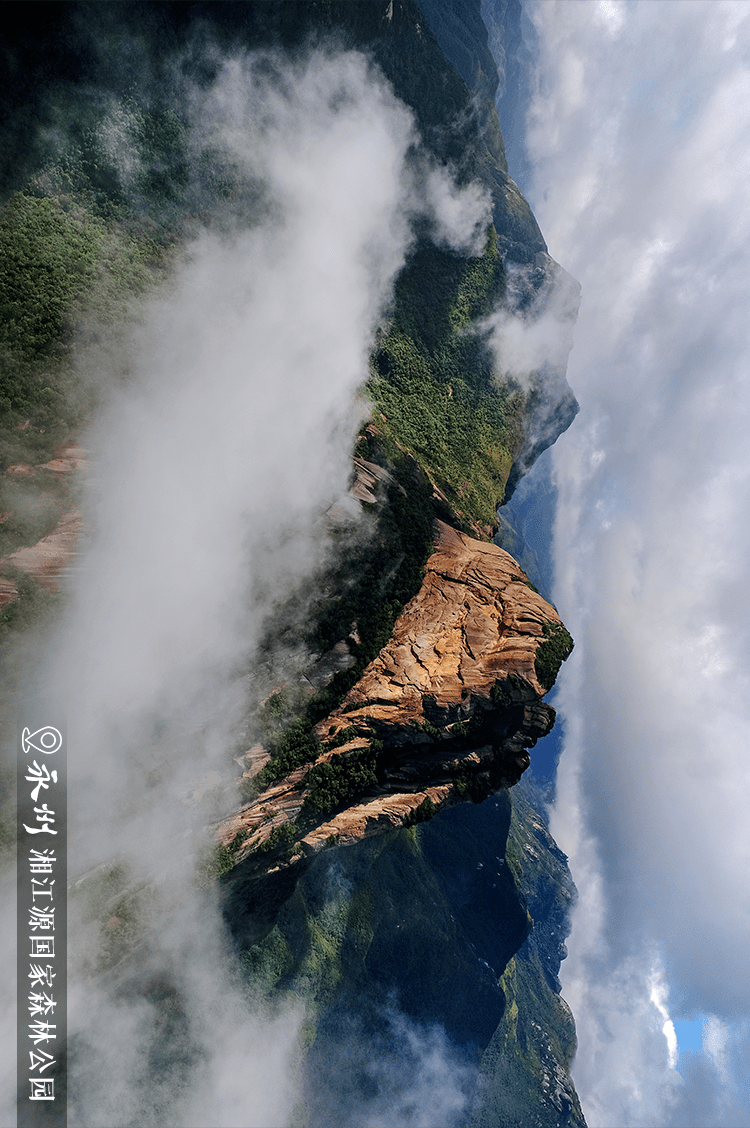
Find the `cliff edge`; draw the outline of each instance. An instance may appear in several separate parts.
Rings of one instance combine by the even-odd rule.
[[[393,828],[427,820],[443,808],[465,800],[481,801],[499,788],[517,783],[529,763],[529,749],[553,727],[555,711],[542,700],[573,645],[554,608],[538,594],[513,558],[497,546],[474,539],[439,521],[437,545],[427,561],[422,586],[397,619],[390,639],[338,706],[314,727],[319,755],[297,766],[220,825],[215,837],[233,864],[250,860],[267,869],[269,849],[279,852],[274,864],[291,866],[327,846],[349,844]]]

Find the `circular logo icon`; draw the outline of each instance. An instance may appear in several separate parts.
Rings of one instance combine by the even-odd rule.
[[[43,726],[32,733],[25,727],[22,733],[22,745],[24,753],[33,751],[47,755],[57,752],[62,747],[62,736],[58,729],[52,726]]]

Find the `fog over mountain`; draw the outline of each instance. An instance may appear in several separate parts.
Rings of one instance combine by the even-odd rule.
[[[2,179],[0,286],[0,639],[0,731],[9,736],[20,689],[53,690],[67,703],[70,765],[69,1108],[71,1126],[361,1128],[585,1128],[576,1088],[590,1128],[750,1127],[749,828],[750,270],[750,6],[725,0],[331,0],[327,3],[42,5],[8,44]],[[73,504],[82,537],[51,575],[17,566]],[[3,977],[0,1124],[15,1123],[15,995]],[[528,522],[534,491],[538,512],[556,510],[551,545]],[[13,912],[0,914],[0,951],[13,967]],[[5,800],[0,849],[10,865],[12,812]],[[63,474],[53,432],[79,452]],[[2,904],[13,905],[13,880],[2,872]],[[498,120],[492,50],[501,73]]]
[[[747,187],[750,164],[750,11],[745,3],[583,3],[567,0],[526,5],[539,37],[538,85],[528,113],[526,141],[534,169],[530,200],[554,256],[580,281],[583,296],[568,373],[581,405],[580,417],[551,451],[559,496],[555,536],[555,601],[577,641],[556,701],[567,726],[551,829],[570,859],[579,895],[562,989],[576,1016],[579,1046],[573,1072],[590,1125],[744,1125],[750,1123],[750,997],[746,967],[750,935],[748,768],[750,637],[747,513],[750,505],[750,341],[750,210]],[[703,1052],[678,1051],[671,1019],[703,1020]]]
[[[356,522],[358,508],[348,496],[353,440],[369,405],[357,393],[365,380],[374,334],[413,236],[412,221],[427,217],[442,244],[470,250],[487,220],[488,206],[479,185],[461,190],[420,151],[413,116],[374,67],[358,52],[310,50],[294,63],[272,53],[213,57],[217,79],[199,90],[183,83],[195,164],[205,152],[253,189],[209,228],[199,227],[180,253],[167,286],[133,312],[130,326],[114,337],[89,323],[79,363],[99,388],[101,407],[85,435],[91,462],[83,504],[88,535],[73,578],[68,614],[38,660],[37,683],[66,700],[71,741],[69,847],[74,888],[70,906],[69,1113],[72,1121],[97,1128],[124,1124],[259,1126],[288,1123],[295,1107],[304,1007],[290,1003],[272,1013],[243,986],[229,952],[215,889],[202,889],[196,879],[196,856],[208,849],[205,824],[237,803],[226,783],[241,744],[250,688],[256,699],[269,689],[254,656],[267,617],[330,552],[328,511],[339,504],[338,521]],[[74,894],[111,865],[127,875],[128,896],[150,923],[151,938],[139,954],[141,985],[95,971],[102,924]],[[467,1104],[459,1073],[450,1079],[451,1051],[443,1034],[414,1028],[394,1010],[402,1037],[413,1039],[416,1082],[455,1117]],[[162,1032],[163,991],[178,991],[185,1011],[165,1040]],[[2,1123],[15,1121],[12,1067],[4,1089]],[[118,137],[115,155],[127,174],[137,162]],[[8,1027],[4,1058],[13,1067],[15,1033]],[[385,1125],[391,1114],[382,1101],[368,1113]],[[111,908],[110,929],[123,926],[123,908]],[[113,138],[119,119],[115,113],[106,122]]]

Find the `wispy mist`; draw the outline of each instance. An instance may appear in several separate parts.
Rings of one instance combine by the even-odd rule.
[[[359,398],[374,333],[409,245],[411,218],[428,214],[437,238],[464,249],[483,239],[488,203],[474,187],[461,190],[420,155],[411,115],[360,54],[317,52],[295,65],[271,55],[225,59],[211,88],[180,92],[192,126],[186,143],[231,172],[240,195],[185,245],[167,283],[110,345],[84,357],[89,377],[99,382],[103,407],[84,439],[91,453],[85,497],[86,543],[72,581],[69,612],[40,677],[67,701],[69,730],[70,866],[77,893],[71,899],[71,1117],[80,1125],[264,1125],[287,1123],[292,1115],[301,1010],[293,1005],[273,1016],[247,994],[229,956],[214,893],[196,888],[195,869],[206,822],[231,807],[231,758],[241,747],[255,649],[273,606],[313,572],[328,551],[325,512],[347,493],[352,443],[366,407]],[[111,112],[103,143],[135,177],[125,143],[132,124]],[[127,951],[129,930],[142,930],[136,957],[106,974],[95,973],[98,948]],[[430,1041],[419,1079],[423,1089],[436,1052]],[[117,866],[119,886],[108,892],[108,866]]]
[[[528,391],[532,386],[543,390],[556,371],[565,370],[574,337],[574,328],[579,296],[577,285],[560,270],[554,270],[554,264],[545,262],[541,269],[550,271],[545,283],[535,289],[531,280],[536,268],[524,265],[508,264],[506,301],[484,322],[496,360],[498,378],[503,382],[512,380]]]
[[[403,1015],[393,1005],[363,1021],[361,1015],[340,1014],[335,1034],[324,1039],[326,1067],[322,1085],[318,1083],[311,1103],[312,1123],[317,1125],[339,1124],[354,1128],[433,1128],[437,1125],[453,1128],[466,1122],[476,1101],[478,1069],[450,1040],[440,1025],[418,1022]]]
[[[486,237],[486,228],[491,219],[491,200],[488,192],[477,182],[472,182],[462,188],[457,187],[448,169],[425,162],[415,175],[411,206],[416,212],[424,211],[433,219],[434,235],[437,242],[442,242],[455,251],[478,256],[483,252]]]
[[[572,422],[579,407],[566,377],[567,361],[573,342],[573,331],[579,304],[579,284],[545,252],[537,252],[533,264],[506,263],[506,285],[504,299],[481,325],[493,357],[494,377],[500,387],[520,388],[526,397],[523,446],[517,454],[506,486],[505,499],[506,503],[514,493],[519,480],[532,468],[536,460]]]
[[[336,59],[317,56],[293,73],[244,60],[231,61],[201,100],[195,129],[260,185],[260,222],[203,232],[186,247],[166,293],[150,303],[127,345],[127,375],[110,391],[106,408],[87,438],[94,452],[88,498],[91,543],[84,557],[60,664],[67,698],[74,709],[82,777],[74,788],[91,787],[80,811],[110,795],[119,808],[136,790],[144,856],[150,853],[147,807],[156,811],[155,832],[162,837],[179,793],[197,769],[203,775],[224,759],[243,706],[242,676],[268,610],[320,561],[323,546],[322,513],[346,492],[352,436],[364,409],[355,395],[366,375],[371,335],[410,236],[402,214],[405,154],[413,139],[411,118],[355,54]],[[107,843],[117,848],[115,826],[107,827]],[[101,848],[88,831],[92,862]],[[144,804],[143,782],[150,779],[150,803]],[[133,830],[128,817],[121,830],[129,842]]]
[[[747,201],[750,70],[747,62],[748,10],[744,3],[562,3],[531,5],[541,49],[538,92],[530,115],[528,137],[536,168],[532,203],[553,255],[582,283],[582,302],[569,371],[582,414],[554,449],[559,498],[556,538],[556,604],[576,640],[576,652],[559,679],[567,732],[552,831],[568,853],[580,896],[562,982],[578,1022],[579,1050],[573,1073],[592,1125],[748,1125],[748,982],[745,964],[750,938],[747,735],[750,622],[747,615],[750,399],[747,393],[750,218]],[[704,1015],[723,1053],[706,1051],[677,1073],[666,1016]]]

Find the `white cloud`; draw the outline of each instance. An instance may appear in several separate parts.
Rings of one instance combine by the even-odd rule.
[[[186,251],[169,292],[149,306],[129,342],[127,383],[113,388],[107,409],[88,437],[95,455],[88,502],[92,535],[58,668],[67,672],[66,694],[75,718],[75,787],[91,787],[91,804],[119,812],[135,792],[145,856],[153,849],[148,820],[157,811],[154,833],[160,838],[176,792],[198,768],[203,776],[225,753],[242,699],[238,680],[271,603],[313,568],[323,549],[319,517],[346,490],[357,387],[363,382],[374,326],[410,237],[400,209],[405,189],[403,159],[412,138],[412,119],[357,55],[315,56],[292,75],[293,85],[264,81],[250,62],[233,61],[201,102],[197,131],[236,146],[233,155],[262,180],[274,207],[270,220],[252,228],[199,235]],[[130,816],[106,824],[107,846],[116,850],[118,827],[132,850]],[[157,754],[159,781],[145,806],[141,784]],[[239,118],[246,126],[240,142],[227,136],[226,123]],[[101,844],[88,829],[86,839],[93,860]],[[163,730],[158,754],[154,744],[154,728]]]
[[[483,326],[494,354],[497,377],[503,382],[510,378],[528,389],[538,377],[549,379],[553,372],[563,372],[573,343],[574,326],[578,303],[578,287],[561,272],[552,274],[529,303],[529,276],[533,269],[523,265],[507,264],[507,286],[504,304],[484,321]]]
[[[156,914],[154,935],[140,948],[137,971],[132,968],[123,976],[75,978],[68,995],[70,1032],[74,1048],[69,1068],[69,1115],[73,1122],[115,1128],[125,1124],[172,1124],[187,1128],[200,1128],[211,1123],[227,1128],[280,1128],[290,1122],[298,1089],[297,1069],[300,1056],[300,1029],[304,1016],[302,1006],[288,1006],[274,1015],[261,1003],[245,994],[227,951],[216,904],[180,884],[181,904]],[[80,956],[81,926],[79,921],[73,935]]]
[[[319,1086],[312,1094],[313,1123],[345,1124],[353,1128],[433,1128],[438,1124],[450,1128],[464,1123],[476,1099],[478,1076],[477,1066],[452,1044],[441,1026],[417,1022],[389,1007],[382,1011],[369,1014],[366,1021],[352,1014],[338,1016],[335,1039],[324,1040],[328,1083],[322,1091]]]
[[[228,778],[241,734],[248,678],[262,676],[251,658],[275,601],[289,594],[327,552],[325,512],[348,491],[351,449],[363,408],[358,399],[378,321],[410,243],[414,183],[405,158],[416,142],[412,116],[360,54],[316,52],[294,64],[270,57],[226,59],[212,88],[181,92],[192,117],[195,154],[210,150],[257,192],[249,217],[247,198],[210,230],[198,231],[176,265],[169,285],[115,341],[110,372],[98,372],[106,404],[86,437],[91,463],[85,504],[89,541],[75,576],[67,623],[46,659],[45,677],[67,700],[69,728],[69,852],[71,876],[112,860],[124,865],[143,894],[148,936],[124,991],[119,976],[91,982],[91,961],[100,939],[100,921],[88,922],[72,899],[70,934],[71,1106],[81,1124],[271,1125],[289,1122],[297,1088],[294,1066],[301,1015],[295,1007],[272,1017],[243,995],[214,903],[194,886],[195,848],[209,819],[235,803],[236,794],[220,790],[192,807],[184,798],[202,780]],[[429,177],[436,229],[453,245],[469,245],[485,214],[486,202],[472,186],[459,192],[437,171]],[[427,1038],[424,1067],[433,1079],[433,1042]],[[112,126],[111,145],[120,145],[124,133]],[[174,990],[174,1005],[165,1008],[164,991]],[[169,1037],[159,1033],[169,1014]]]
[[[704,1025],[704,1049],[715,1065],[724,1080],[728,1080],[728,1074],[726,1058],[726,1051],[729,1038],[729,1032],[725,1024],[714,1016],[710,1016]]]
[[[720,1099],[720,1073],[703,1062],[682,1089],[669,1063],[668,1017],[699,1012],[715,1015],[739,1045],[750,998],[744,955],[750,945],[750,900],[746,878],[750,852],[750,776],[746,752],[750,720],[750,615],[748,611],[750,412],[747,311],[750,306],[750,209],[747,202],[750,70],[744,53],[750,10],[717,3],[638,3],[619,9],[620,25],[591,19],[591,5],[570,0],[530,7],[541,38],[540,86],[532,108],[528,138],[536,169],[531,201],[552,253],[582,284],[582,302],[568,374],[582,413],[553,450],[560,497],[555,540],[557,604],[577,643],[557,700],[568,725],[553,830],[569,853],[581,897],[562,980],[577,1019],[580,1047],[574,1071],[591,1124],[750,1123],[749,1100]],[[653,952],[660,954],[674,1010],[665,1016],[647,995]],[[748,1069],[736,1052],[727,1067],[738,1094]]]
[[[653,1128],[663,1128],[679,1095],[681,1080],[674,1068],[675,1054],[665,1030],[664,1005],[666,991],[658,961],[631,957],[613,965],[605,956],[587,967],[596,970],[596,975],[565,974],[564,995],[571,1001],[576,1019],[579,1047],[573,1076],[583,1101],[585,1115],[592,1128],[619,1128],[623,1125],[639,1124]]]
[[[623,0],[598,0],[595,6],[595,18],[608,32],[611,36],[615,36],[622,29],[625,18],[625,5]]]
[[[444,242],[454,251],[480,255],[485,245],[487,227],[491,220],[491,197],[479,182],[473,181],[459,189],[448,170],[440,167],[432,167],[427,172],[421,195],[425,201],[421,204],[415,201],[414,206],[421,209],[427,204],[427,212],[435,218],[435,236],[438,242]]]
[[[464,1122],[471,1105],[471,1097],[477,1082],[477,1069],[462,1060],[450,1043],[443,1029],[438,1026],[422,1026],[398,1014],[390,1014],[388,1018],[393,1035],[401,1047],[399,1067],[395,1069],[395,1063],[382,1060],[372,1062],[373,1077],[384,1095],[362,1109],[356,1124],[376,1128],[390,1128],[394,1124],[404,1128],[430,1128],[439,1123],[447,1128]]]

